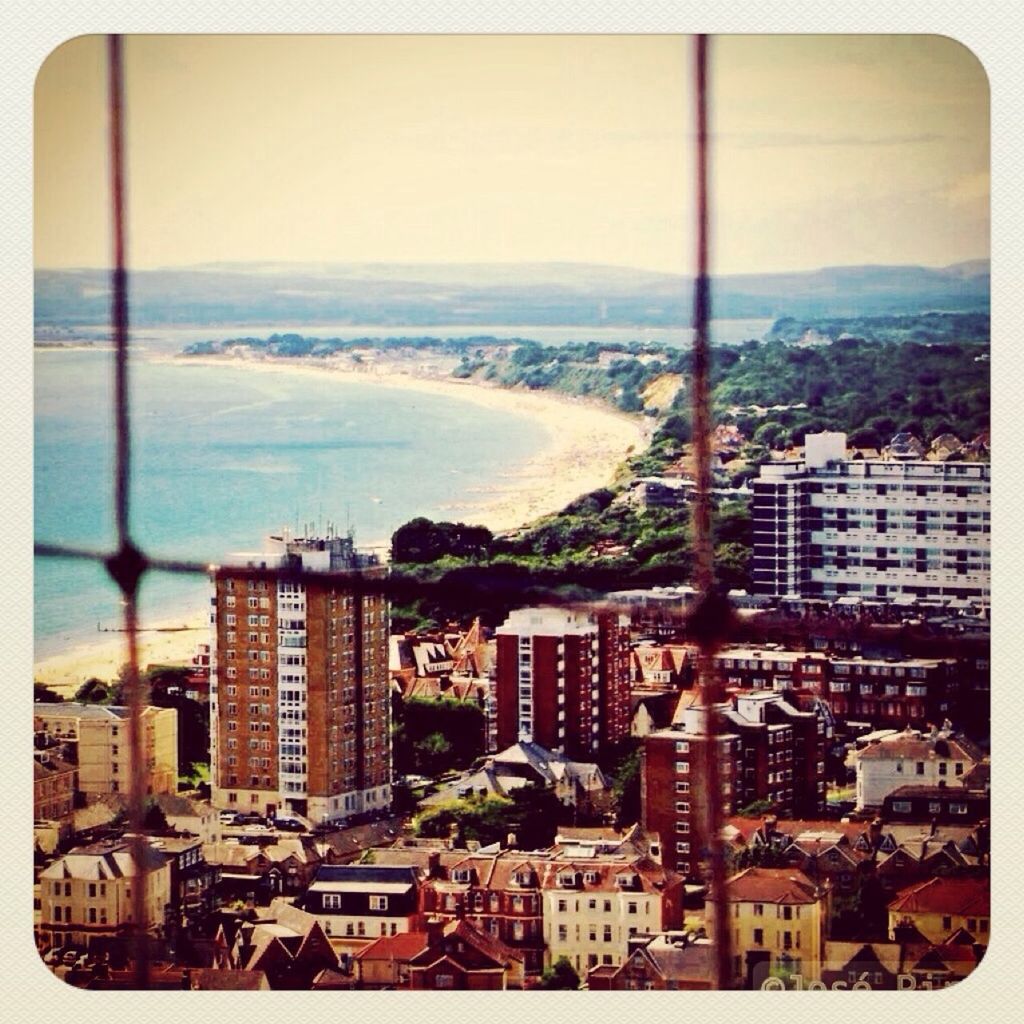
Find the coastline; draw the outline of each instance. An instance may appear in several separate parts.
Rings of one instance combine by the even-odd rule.
[[[233,359],[192,356],[188,357],[155,357],[154,361],[186,365],[238,365],[254,372],[314,375],[335,374],[339,380],[414,393],[429,393],[529,417],[547,433],[548,443],[524,463],[496,475],[467,500],[439,509],[442,518],[488,527],[494,532],[510,531],[560,509],[579,496],[611,482],[615,469],[629,453],[643,449],[650,440],[651,425],[640,418],[613,410],[595,402],[539,391],[519,391],[438,376],[422,376],[382,369],[348,369],[336,364],[310,365],[305,359]],[[89,677],[112,680],[126,660],[124,636],[116,633],[34,661],[34,678],[67,698]],[[146,624],[138,636],[139,664],[188,664],[198,643],[207,641],[204,607],[194,613],[168,610],[155,621]],[[188,629],[177,632],[158,632],[183,626]]]

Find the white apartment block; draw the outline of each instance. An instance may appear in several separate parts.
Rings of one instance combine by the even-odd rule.
[[[753,567],[754,590],[765,595],[796,598],[854,598],[912,603],[918,600],[988,601],[990,593],[990,467],[987,463],[941,462],[896,458],[869,460],[847,460],[845,433],[807,434],[804,460],[765,464],[753,485],[754,552]]]

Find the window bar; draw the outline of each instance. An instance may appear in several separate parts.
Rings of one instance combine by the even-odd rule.
[[[138,988],[149,988],[149,964],[147,907],[149,850],[143,831],[143,804],[148,785],[148,762],[143,758],[143,700],[138,669],[137,620],[138,583],[146,567],[144,558],[132,543],[130,531],[130,436],[128,370],[128,346],[129,324],[126,260],[124,136],[124,96],[122,38],[118,35],[109,35],[108,42],[111,212],[113,241],[112,298],[111,312],[115,352],[115,481],[114,508],[118,549],[106,562],[108,572],[122,592],[127,657],[125,684],[128,695],[129,718],[128,729],[131,774],[129,793],[129,818],[133,835],[130,847],[133,861],[131,943],[133,947],[135,982]]]
[[[715,707],[721,695],[713,660],[718,634],[728,621],[728,606],[715,597],[713,551],[710,450],[711,432],[709,381],[710,350],[708,332],[710,312],[710,287],[708,265],[709,233],[707,161],[707,70],[708,36],[696,35],[695,42],[697,165],[696,170],[697,270],[694,285],[693,320],[694,332],[691,398],[696,480],[692,519],[692,539],[694,558],[694,584],[699,596],[693,623],[698,644],[697,673],[705,738],[703,746],[703,775],[707,782],[704,808],[704,832],[710,867],[710,894],[714,911],[713,927],[715,988],[729,989],[731,964],[727,908],[725,901],[725,862],[721,838],[722,820],[722,752],[719,748],[719,728]]]

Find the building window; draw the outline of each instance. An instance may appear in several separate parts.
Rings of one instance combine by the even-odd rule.
[[[369,907],[371,911],[386,911],[388,908],[388,897],[384,896],[377,896],[371,895],[369,898]]]

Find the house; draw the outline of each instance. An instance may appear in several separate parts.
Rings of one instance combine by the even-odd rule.
[[[215,897],[218,874],[217,868],[207,863],[204,857],[202,840],[197,837],[152,837],[147,840],[151,847],[164,857],[170,869],[170,909],[174,914],[174,925],[187,929],[198,928],[215,907]],[[172,923],[168,914],[168,927]]]
[[[705,936],[683,931],[660,933],[654,936],[639,936],[631,942],[629,956],[618,966],[603,965],[591,969],[587,976],[587,987],[591,990],[704,990],[713,988],[713,946]]]
[[[164,815],[170,828],[178,833],[199,837],[204,844],[218,841],[221,836],[221,826],[217,810],[210,803],[190,798],[175,793],[157,794],[152,800]]]
[[[983,758],[983,754],[973,742],[954,732],[948,720],[941,729],[933,729],[928,733],[909,729],[869,745],[856,753],[856,809],[880,808],[889,794],[904,786],[911,784],[933,787],[962,786],[962,780]]]
[[[135,907],[133,892],[139,873],[133,844],[120,840],[78,847],[51,864],[40,873],[40,941],[47,946],[73,945],[86,949],[104,948],[123,939],[133,930]],[[168,861],[147,843],[141,853],[146,874],[144,905],[147,930],[151,936],[163,935],[166,912],[171,903],[170,868]]]
[[[408,867],[373,864],[369,865],[321,865],[301,901],[302,908],[317,917],[329,937],[376,937],[414,930],[419,920],[419,884],[415,870]]]
[[[449,922],[435,929],[428,926],[428,946],[408,961],[408,987],[413,990],[464,990],[477,991],[522,988],[524,983],[523,954],[505,945],[500,939],[461,919]]]
[[[206,862],[218,869],[217,889],[219,898],[223,901],[238,899],[266,905],[274,894],[296,895],[304,890],[320,865],[320,858],[313,844],[298,838],[285,839],[279,838],[272,843],[254,844],[226,841],[203,845],[203,856]]]
[[[758,988],[770,973],[800,974],[805,980],[819,980],[830,908],[831,890],[829,883],[817,884],[797,869],[750,867],[727,880],[725,898],[728,905],[728,921],[732,931],[731,938],[734,980],[749,988]],[[705,905],[705,921],[710,939],[715,942],[715,903],[709,898]]]
[[[888,905],[890,938],[895,938],[898,929],[910,926],[928,941],[937,945],[945,942],[955,933],[963,931],[972,942],[984,946],[988,944],[990,917],[990,882],[988,876],[975,876],[935,877],[911,885],[900,891]]]
[[[358,987],[362,989],[388,989],[409,987],[409,963],[413,958],[427,949],[429,941],[426,931],[408,931],[376,938],[355,952],[353,958],[353,971]]]
[[[314,915],[304,913],[301,909],[278,904],[272,917],[240,922],[230,937],[222,924],[217,939],[221,964],[231,970],[264,973],[272,989],[310,989],[314,979],[325,969],[338,967],[338,959],[324,930]]]
[[[516,789],[532,784],[551,789],[563,804],[589,810],[604,806],[611,791],[611,782],[597,764],[572,760],[529,741],[521,741],[506,749],[490,756],[478,770],[465,774],[422,802],[427,805],[445,803],[453,799],[474,795],[508,796]]]

